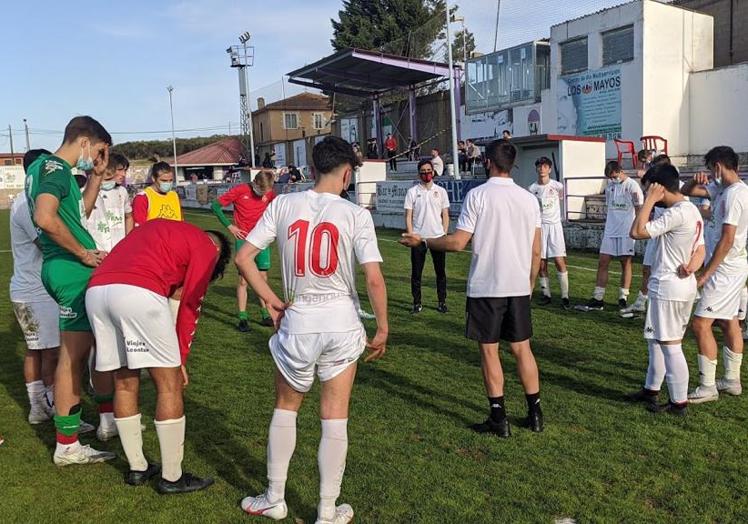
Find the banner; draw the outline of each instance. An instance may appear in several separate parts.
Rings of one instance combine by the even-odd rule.
[[[600,136],[610,140],[621,137],[621,88],[622,80],[620,68],[608,68],[592,71],[588,71],[578,74],[559,77],[557,100],[557,113],[558,133],[567,135]]]
[[[13,165],[9,166],[0,166],[0,189],[9,190],[23,190],[25,181],[25,173],[21,165]]]
[[[409,188],[419,182],[415,181],[403,181],[381,182],[377,182],[376,211],[382,213],[404,213],[405,196]],[[455,216],[459,215],[463,202],[468,191],[484,183],[486,179],[462,180],[447,179],[445,180],[436,180],[435,183],[446,189],[450,203],[450,215]]]

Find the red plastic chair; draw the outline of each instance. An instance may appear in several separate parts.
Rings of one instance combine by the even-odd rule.
[[[642,145],[642,149],[655,152],[660,153],[668,154],[668,140],[660,136],[651,135],[647,135],[640,138]],[[662,147],[659,146],[661,142]]]
[[[623,163],[622,162],[625,154],[629,154],[631,158],[633,169],[637,169],[638,164],[637,161],[637,153],[635,149],[635,145],[633,141],[630,141],[618,139],[614,139],[615,146],[617,150],[617,159],[619,164],[623,167]]]

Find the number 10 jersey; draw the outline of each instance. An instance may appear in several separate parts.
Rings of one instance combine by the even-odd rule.
[[[361,328],[355,301],[355,263],[363,264],[382,261],[370,212],[332,193],[319,193],[313,190],[278,196],[266,209],[261,219],[247,237],[247,241],[259,249],[264,249],[276,239],[280,253],[285,300],[290,303],[281,324],[281,329],[291,334],[348,332]]]

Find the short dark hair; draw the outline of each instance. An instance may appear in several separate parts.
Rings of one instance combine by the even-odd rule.
[[[517,150],[515,146],[509,142],[501,140],[493,140],[486,148],[486,158],[502,173],[510,173],[513,167],[516,158]]]
[[[420,168],[425,165],[430,165],[432,168],[433,171],[433,165],[432,161],[428,159],[424,159],[424,160],[419,161],[417,165],[417,169],[420,173]]]
[[[129,160],[123,154],[115,152],[110,152],[109,158],[109,162],[107,167],[110,169],[115,169],[121,165],[124,169],[129,169]]]
[[[645,163],[649,154],[651,153],[651,151],[644,149],[640,149],[637,154],[637,158],[639,162]]]
[[[64,132],[63,143],[68,144],[72,143],[82,136],[88,138],[93,142],[103,142],[108,145],[112,145],[112,140],[111,136],[101,124],[96,120],[89,116],[78,116],[70,120],[66,127]]]
[[[553,167],[553,163],[548,157],[544,156],[540,156],[535,162],[535,166],[537,167],[541,165],[548,165],[549,167]]]
[[[663,153],[654,157],[651,162],[652,166],[659,165],[671,165],[671,161],[670,157],[666,154]]]
[[[727,146],[717,146],[708,151],[704,157],[704,161],[706,166],[711,169],[718,163],[728,170],[737,171],[739,162],[739,157],[731,147]]]
[[[169,172],[173,170],[170,164],[164,161],[158,161],[153,164],[150,170],[150,176],[151,182],[155,181],[159,173],[164,172]]]
[[[24,154],[23,159],[23,165],[24,171],[27,171],[30,165],[43,154],[51,155],[52,153],[45,149],[31,149]]]
[[[340,137],[332,136],[328,136],[314,146],[312,154],[312,158],[316,173],[322,176],[331,172],[335,169],[345,165],[355,168],[359,163],[355,153],[350,143]]]
[[[441,153],[440,152],[439,148],[435,147],[434,148],[433,146],[432,151],[436,151],[437,153],[437,155]]]
[[[503,134],[507,134],[511,135],[511,131],[507,129],[503,129],[505,130],[502,130],[502,136]]]
[[[613,173],[618,172],[622,172],[623,170],[622,166],[616,161],[610,161],[606,163],[604,173],[607,178]]]
[[[227,264],[231,257],[231,248],[228,240],[224,233],[214,230],[206,230],[205,232],[214,238],[219,244],[220,250],[218,258],[213,270],[210,280],[212,282],[220,278],[222,278]]]
[[[680,193],[679,184],[680,176],[678,170],[670,164],[659,164],[649,168],[642,179],[642,181],[650,184],[657,183],[663,186],[668,192],[675,193]]]

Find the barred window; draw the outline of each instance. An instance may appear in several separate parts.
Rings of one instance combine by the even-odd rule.
[[[630,61],[634,59],[634,30],[633,25],[605,32],[602,34],[603,52],[603,65],[610,65]]]
[[[587,37],[583,37],[565,42],[560,44],[561,56],[561,75],[588,70],[588,41]]]

